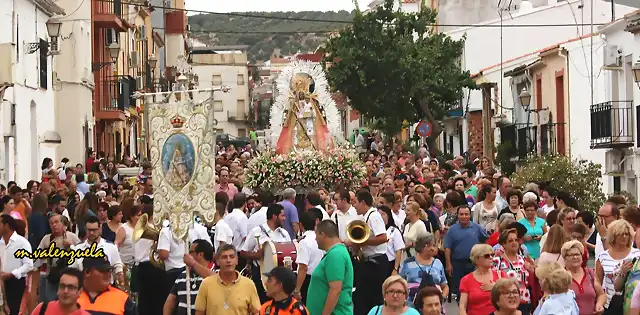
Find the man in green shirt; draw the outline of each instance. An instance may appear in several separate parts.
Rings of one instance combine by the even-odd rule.
[[[338,226],[332,220],[326,220],[319,223],[316,227],[316,240],[320,249],[324,250],[326,254],[312,273],[307,295],[307,306],[309,314],[318,315],[353,315],[353,303],[352,298],[354,273],[350,255],[346,247],[339,238]]]

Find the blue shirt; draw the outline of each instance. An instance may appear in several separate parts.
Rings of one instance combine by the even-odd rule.
[[[482,226],[474,222],[470,222],[466,227],[462,227],[459,222],[450,227],[446,234],[444,241],[444,247],[451,250],[451,260],[469,260],[472,247],[477,244],[483,243],[488,239],[488,235]]]
[[[424,272],[428,273],[433,279],[436,284],[446,284],[447,282],[445,271],[445,269],[442,263],[438,258],[434,258],[433,262],[429,265],[422,265],[417,262],[414,257],[405,260],[402,264],[400,268],[399,275],[403,278],[409,283],[421,283],[423,271]]]
[[[382,314],[382,310],[383,306],[381,305],[373,307],[370,311],[369,311],[367,315],[378,315]],[[416,309],[409,307],[406,312],[401,313],[400,315],[420,315],[420,314]]]
[[[289,200],[285,200],[279,203],[284,207],[285,222],[284,227],[290,235],[291,239],[295,239],[295,236],[293,228],[292,223],[299,223],[298,215],[298,211],[295,205],[288,201]]]
[[[522,219],[518,221],[518,222],[525,226],[527,229],[526,235],[533,236],[537,236],[542,237],[544,233],[543,232],[543,228],[546,223],[544,219],[540,218],[536,218],[533,228],[529,221],[525,218]],[[525,241],[524,244],[532,258],[535,259],[539,258],[541,250],[540,245],[540,240],[533,239],[529,241]]]

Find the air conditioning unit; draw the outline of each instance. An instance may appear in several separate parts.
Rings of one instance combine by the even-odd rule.
[[[135,68],[140,67],[140,53],[137,51],[131,51],[130,54],[130,62],[129,67],[131,68]]]
[[[606,45],[605,47],[604,45],[603,58],[603,66],[606,67],[620,67],[620,62],[619,56],[620,58],[621,53],[616,45]]]
[[[605,174],[613,175],[616,174],[621,174],[625,171],[622,164],[623,160],[623,155],[622,151],[618,150],[610,150],[605,153]]]
[[[0,45],[0,56],[5,56],[0,59],[0,85],[7,84],[13,84],[14,82],[15,76],[13,63],[15,59],[15,47],[10,43],[4,43]]]
[[[142,90],[144,87],[144,81],[143,77],[137,77],[136,80],[136,90]]]

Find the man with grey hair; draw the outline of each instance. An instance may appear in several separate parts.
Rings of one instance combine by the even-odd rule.
[[[287,188],[282,192],[283,202],[278,203],[284,207],[285,222],[284,227],[287,231],[292,239],[296,239],[296,237],[299,233],[300,230],[299,227],[298,210],[294,204],[296,198],[297,192],[292,188]]]

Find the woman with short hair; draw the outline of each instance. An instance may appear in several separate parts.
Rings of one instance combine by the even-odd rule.
[[[417,310],[423,315],[438,315],[442,314],[442,310],[443,296],[441,292],[436,287],[425,287],[419,291],[414,301],[414,305]]]
[[[368,315],[420,315],[419,312],[414,309],[407,306],[406,302],[408,294],[408,284],[401,276],[389,276],[383,283],[382,290],[384,300],[384,304],[373,307],[369,312]]]
[[[523,313],[518,310],[520,304],[520,290],[518,282],[515,279],[505,278],[497,280],[491,292],[491,303],[496,309],[496,311],[488,315],[520,315]]]
[[[520,244],[516,228],[502,231],[499,241],[504,251],[498,252],[494,258],[494,269],[505,273],[507,277],[516,280],[520,289],[520,304],[518,308],[523,314],[530,314],[531,310],[531,294],[528,288],[528,282],[529,272],[533,272],[534,268],[532,262],[528,261],[525,257],[519,254]]]
[[[491,304],[490,293],[496,281],[506,275],[493,269],[493,260],[494,256],[493,249],[488,244],[477,244],[472,247],[470,255],[470,259],[475,265],[476,269],[462,278],[459,287],[460,294],[459,307],[459,315],[485,315],[495,311],[495,307]]]
[[[634,233],[633,227],[625,220],[615,220],[608,225],[605,241],[608,245],[608,249],[600,254],[596,257],[596,277],[601,284],[607,296],[607,300],[605,304],[605,310],[604,314],[622,314],[623,303],[622,288],[626,281],[627,275],[633,266],[633,260],[640,257],[640,249],[632,248],[633,233]],[[614,286],[617,281],[619,283],[619,287]]]
[[[579,305],[580,315],[588,315],[601,314],[604,310],[604,304],[606,301],[606,296],[599,282],[595,280],[595,272],[589,268],[584,268],[582,263],[584,247],[581,241],[573,240],[565,243],[562,247],[561,252],[565,262],[565,269],[570,272],[573,280],[570,287],[576,294],[576,303]]]

